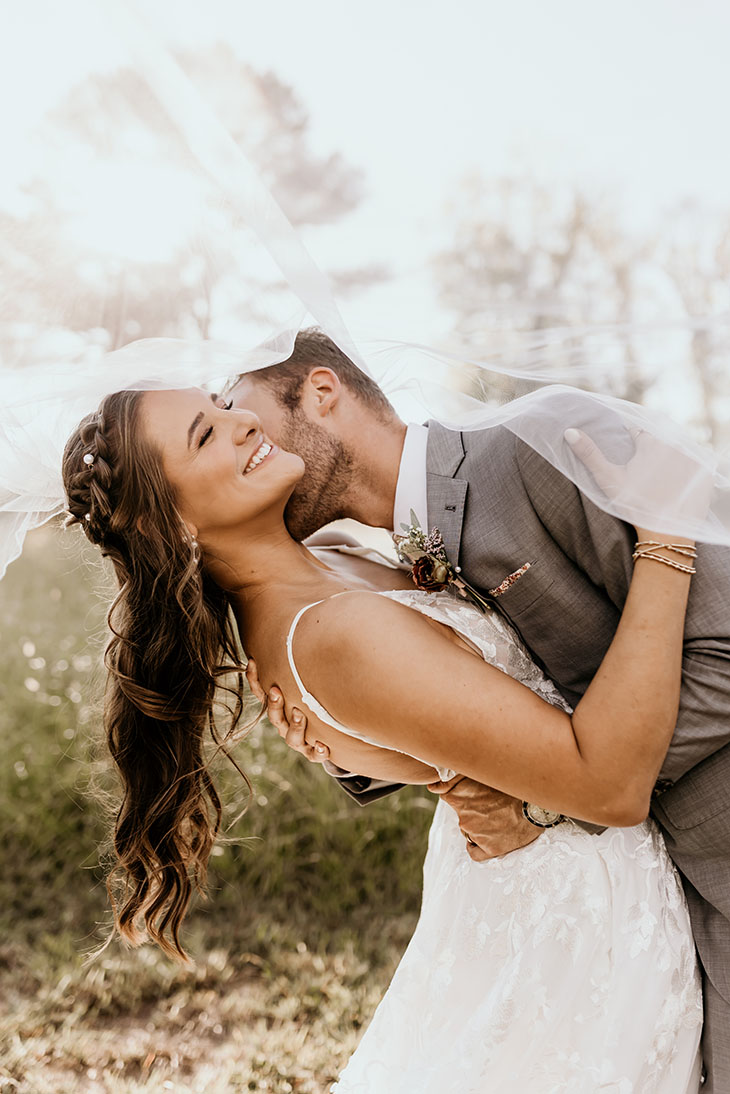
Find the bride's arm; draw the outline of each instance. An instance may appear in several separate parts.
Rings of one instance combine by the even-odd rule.
[[[566,814],[605,824],[632,825],[647,816],[652,790],[674,728],[679,700],[684,619],[690,576],[651,560],[637,562],[620,625],[597,673],[572,717],[549,705],[524,686],[460,649],[432,628],[421,614],[388,598],[361,592],[345,594],[309,611],[300,625],[298,661],[307,685],[334,717],[387,746],[414,754],[437,766],[449,767],[504,792]],[[642,532],[641,538],[658,538]]]

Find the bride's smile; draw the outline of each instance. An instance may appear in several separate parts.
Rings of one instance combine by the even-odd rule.
[[[265,460],[269,457],[275,456],[279,450],[278,447],[266,441],[262,441],[255,451],[253,456],[247,465],[243,472],[244,475],[252,472]]]
[[[247,523],[269,513],[280,520],[284,505],[303,472],[304,464],[300,457],[282,449],[265,434],[257,416],[247,409],[235,408],[221,396],[211,395],[200,389],[150,391],[144,395],[142,411],[143,430],[160,454],[165,474],[175,493],[183,519],[198,538],[214,538],[219,531]]]

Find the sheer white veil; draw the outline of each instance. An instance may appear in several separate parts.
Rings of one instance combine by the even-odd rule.
[[[0,293],[0,576],[20,551],[27,532],[65,509],[60,467],[63,446],[74,426],[109,392],[126,388],[218,386],[228,378],[287,358],[298,328],[315,323],[389,394],[408,391],[416,415],[465,430],[505,426],[529,444],[596,503],[624,519],[668,533],[685,533],[707,542],[730,544],[730,467],[660,415],[605,393],[584,391],[586,356],[599,354],[620,328],[551,330],[525,335],[507,359],[471,360],[469,352],[452,346],[449,352],[411,342],[352,335],[342,317],[334,291],[270,189],[197,86],[158,41],[137,6],[117,0],[96,5],[80,0],[67,9],[70,38],[82,36],[87,54],[101,53],[127,73],[116,84],[101,71],[91,86],[68,97],[50,129],[47,121],[26,138],[30,161],[50,157],[64,199],[63,216],[70,222],[92,211],[109,235],[104,252],[102,279],[93,259],[75,256],[57,209],[42,186],[24,179],[2,210],[5,270],[14,273]],[[109,284],[117,267],[134,292],[135,267],[113,225],[133,223],[144,204],[152,215],[170,219],[170,236],[195,245],[182,262],[180,283],[169,292],[204,291],[211,263],[224,270],[217,284],[230,320],[224,339],[211,339],[203,321],[191,323],[190,338],[145,337],[135,340],[122,323],[110,345],[109,323],[102,322],[105,298],[98,284]],[[565,442],[567,426],[583,428],[617,463],[632,457],[637,429],[656,441],[642,446],[642,460],[625,491],[608,500]],[[488,397],[493,376],[530,381],[536,390],[508,403],[474,397],[478,376]],[[81,262],[88,293],[69,289],[63,275],[71,261]],[[711,475],[715,481],[710,510],[702,513],[691,503]],[[687,469],[680,489],[667,472],[668,453],[680,454]],[[111,172],[129,182],[105,205],[103,198]],[[94,153],[90,135],[112,150],[104,162]],[[165,159],[184,165],[184,175],[166,174]],[[33,73],[29,60],[29,84],[43,72]]]

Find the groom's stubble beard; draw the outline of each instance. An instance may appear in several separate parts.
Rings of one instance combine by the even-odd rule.
[[[347,516],[346,506],[348,492],[354,478],[355,460],[353,452],[338,438],[307,418],[299,408],[287,413],[276,440],[280,447],[297,454],[305,461],[305,473],[297,484],[285,508],[284,517],[287,528],[294,539],[301,541],[328,523]]]

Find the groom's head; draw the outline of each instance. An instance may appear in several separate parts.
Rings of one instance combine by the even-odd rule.
[[[305,460],[306,472],[287,505],[285,516],[291,535],[301,540],[327,523],[346,516],[355,516],[370,523],[388,523],[381,517],[390,502],[378,507],[379,496],[388,491],[391,476],[394,490],[400,449],[405,428],[379,386],[350,360],[331,339],[319,330],[311,329],[298,333],[291,356],[281,363],[239,377],[230,393],[235,405],[255,411],[267,435],[283,448],[298,454]]]

